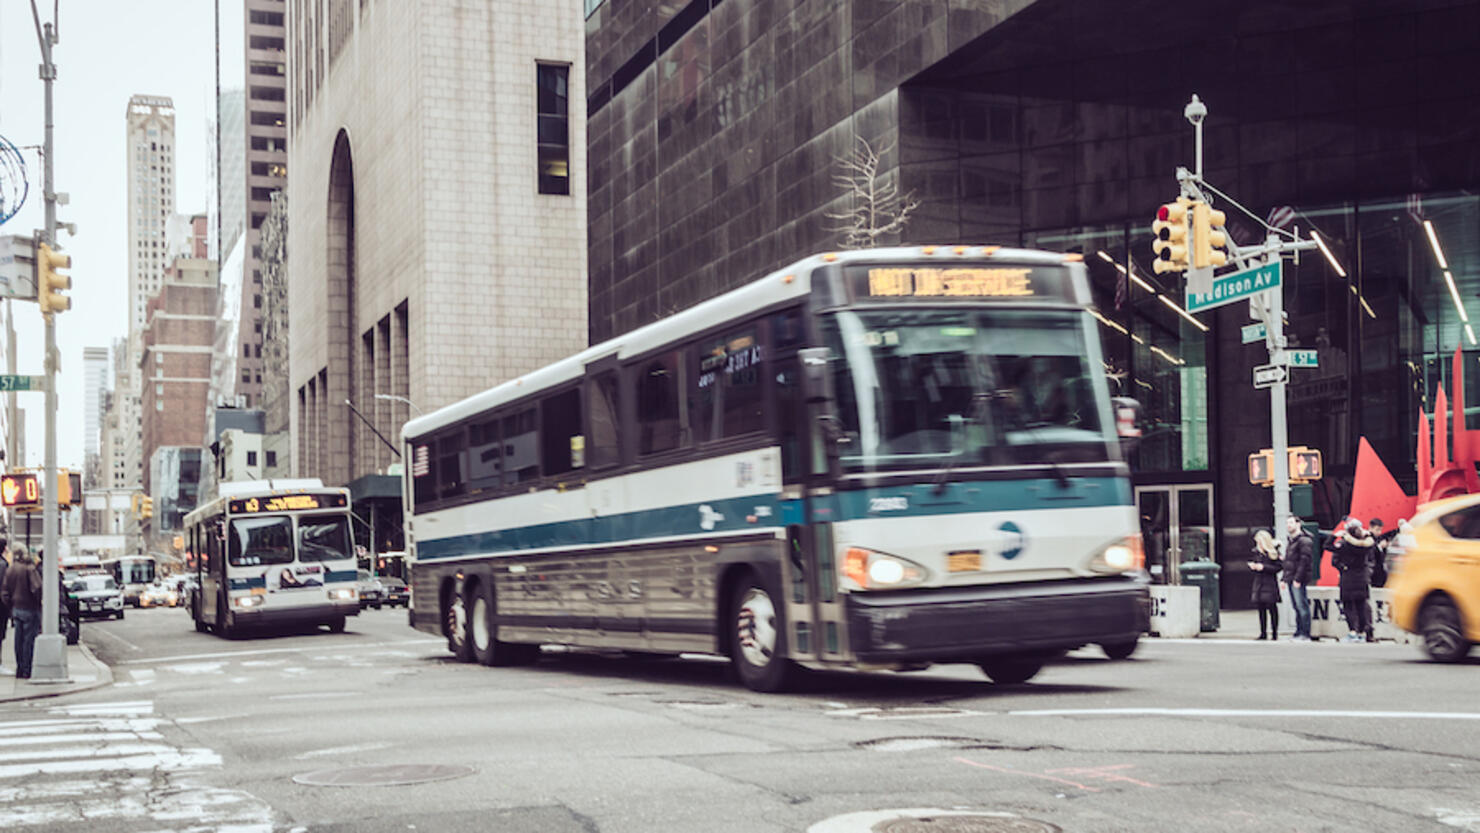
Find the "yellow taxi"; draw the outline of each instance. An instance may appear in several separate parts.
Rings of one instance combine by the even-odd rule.
[[[1387,550],[1392,572],[1386,586],[1392,592],[1392,618],[1396,625],[1421,637],[1424,650],[1434,661],[1455,662],[1464,658],[1480,637],[1480,493],[1427,503],[1397,535]]]

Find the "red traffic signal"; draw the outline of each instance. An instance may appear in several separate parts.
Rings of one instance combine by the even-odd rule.
[[[12,473],[0,477],[0,505],[6,508],[17,509],[38,508],[42,505],[38,477],[33,473]]]

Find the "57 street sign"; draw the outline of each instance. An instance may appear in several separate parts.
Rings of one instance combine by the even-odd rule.
[[[1211,291],[1206,293],[1187,291],[1186,306],[1188,312],[1196,312],[1221,306],[1268,290],[1280,288],[1282,281],[1282,262],[1275,262],[1214,278]]]
[[[18,375],[0,374],[0,392],[41,391],[45,390],[46,376]]]

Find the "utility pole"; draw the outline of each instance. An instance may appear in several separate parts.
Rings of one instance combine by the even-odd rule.
[[[60,682],[68,679],[65,641],[59,630],[60,621],[58,524],[59,516],[56,449],[56,373],[58,368],[54,312],[44,312],[46,389],[44,394],[45,434],[43,513],[44,542],[42,628],[35,644],[32,679],[37,682]],[[42,57],[39,70],[44,89],[43,191],[45,214],[44,242],[54,247],[56,239],[56,194],[54,186],[53,85],[58,71],[52,60],[52,47],[58,42],[54,22],[42,24],[34,0],[31,5]],[[38,286],[38,292],[47,292],[47,287]],[[38,266],[42,257],[38,249]]]

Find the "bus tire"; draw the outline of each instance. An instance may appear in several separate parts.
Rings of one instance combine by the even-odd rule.
[[[340,615],[333,618],[327,623],[329,631],[336,634],[344,633],[346,626],[346,616]]]
[[[1423,604],[1418,617],[1418,632],[1422,638],[1424,651],[1434,661],[1444,663],[1458,662],[1468,655],[1472,646],[1465,636],[1459,612],[1449,598],[1442,595],[1437,595]]]
[[[1103,643],[1099,646],[1110,660],[1123,660],[1128,658],[1134,653],[1138,646],[1139,639],[1131,639],[1124,641]]]
[[[990,657],[979,660],[977,664],[992,682],[999,685],[1012,685],[1024,683],[1036,675],[1043,668],[1044,660],[1039,656],[1023,654],[1016,654]]]
[[[233,638],[232,630],[228,625],[227,602],[225,594],[221,593],[216,610],[214,630],[217,636],[228,639]]]
[[[777,608],[777,600],[783,598],[753,571],[747,571],[733,586],[729,620],[725,625],[728,636],[731,662],[738,677],[744,686],[759,692],[783,692],[794,683],[798,675],[797,666],[786,657],[786,635],[783,615]]]
[[[447,635],[448,649],[458,662],[471,662],[474,658],[471,643],[468,636],[466,605],[463,597],[453,591],[446,594],[442,613],[444,631]]]
[[[538,646],[503,642],[497,639],[497,625],[495,620],[497,612],[496,592],[492,582],[486,581],[478,584],[470,594],[468,606],[468,641],[471,645],[474,656],[480,664],[493,667],[507,667],[532,663],[539,655]]]

